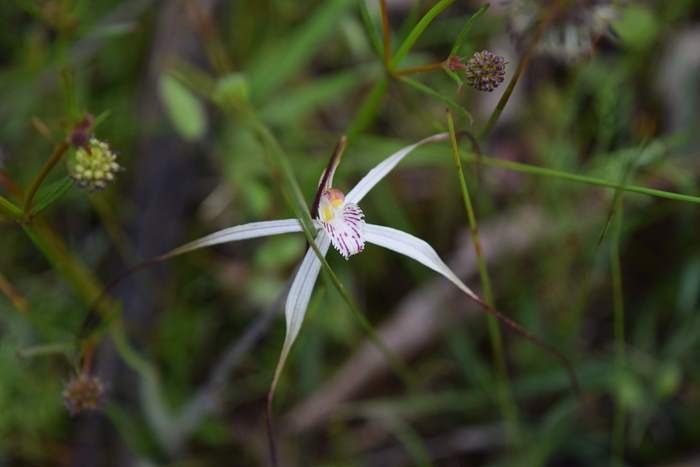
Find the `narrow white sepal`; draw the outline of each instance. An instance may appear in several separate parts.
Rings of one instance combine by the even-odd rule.
[[[163,257],[171,257],[197,249],[223,243],[231,242],[254,238],[263,237],[287,233],[302,232],[302,227],[298,219],[286,219],[280,220],[256,222],[245,224],[224,229],[211,234],[178,247],[163,255]]]
[[[380,181],[405,157],[411,152],[418,147],[428,143],[448,140],[448,133],[439,133],[426,138],[416,143],[401,149],[388,157],[368,172],[353,188],[345,197],[346,202],[355,203],[359,203],[370,190]]]
[[[365,238],[366,242],[380,246],[411,258],[444,276],[461,290],[468,296],[478,302],[482,301],[471,289],[462,282],[442,260],[431,246],[427,242],[405,232],[388,227],[370,224],[366,224],[365,229]]]
[[[289,291],[285,304],[286,334],[281,353],[276,368],[272,386],[273,392],[290,350],[300,331],[314,287],[320,271],[321,263],[312,248],[308,249],[298,269]],[[315,241],[322,255],[326,255],[331,242],[325,231],[321,230],[317,236]]]

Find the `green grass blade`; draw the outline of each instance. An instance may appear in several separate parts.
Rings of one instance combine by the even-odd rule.
[[[513,439],[517,442],[520,438],[518,423],[517,407],[510,387],[510,383],[502,336],[497,320],[492,316],[486,315],[488,329],[493,355],[493,362],[497,371],[497,382],[498,402],[503,416],[507,421],[509,431]],[[474,248],[485,301],[491,307],[495,306],[490,278],[482,250],[475,213],[462,167],[452,113],[448,111],[447,118],[451,147],[469,226],[472,242]]]
[[[640,194],[677,201],[700,204],[700,197],[691,195],[672,192],[635,185],[622,185],[616,182],[590,176],[576,174],[528,164],[498,159],[486,156],[481,156],[480,161],[484,165],[528,174],[565,180],[588,185],[608,188],[619,189],[623,191]],[[466,160],[473,161],[477,160],[476,156],[472,155],[463,156]]]
[[[252,91],[254,99],[258,101],[263,101],[272,93],[278,89],[291,77],[301,70],[305,64],[309,62],[317,50],[326,43],[326,37],[336,32],[341,18],[352,4],[353,0],[331,0],[321,3],[315,13],[304,23],[299,26],[290,34],[285,42],[286,46],[281,48],[279,43],[262,51],[249,69],[250,82],[254,84]]]
[[[375,23],[374,22],[367,6],[366,0],[357,0],[363,24],[369,40],[372,47],[376,53],[377,57],[381,58],[383,53],[383,48],[382,41]]]
[[[420,19],[416,25],[410,32],[397,51],[392,59],[390,64],[392,69],[396,68],[405,57],[418,39],[433,20],[438,15],[454,2],[454,0],[440,0]]]
[[[74,180],[67,175],[59,180],[52,183],[45,187],[41,188],[38,192],[37,197],[38,199],[32,210],[31,215],[35,215],[45,210],[67,193],[74,185]]]
[[[615,388],[617,392],[615,396],[615,407],[613,417],[612,440],[613,447],[612,452],[612,464],[621,466],[624,453],[625,437],[625,408],[620,388],[625,376],[625,319],[620,250],[623,216],[623,202],[622,197],[618,196],[615,201],[614,210],[614,228],[611,240],[610,261],[613,297],[613,330],[615,345],[615,355],[616,369]]]
[[[465,23],[460,32],[457,39],[454,44],[450,52],[450,56],[454,55],[458,55],[461,51],[463,47],[469,33],[475,21],[487,11],[490,5],[487,3],[482,6],[473,14],[470,17]]]
[[[17,220],[22,218],[22,211],[10,201],[5,198],[0,196],[0,215],[8,218]]]

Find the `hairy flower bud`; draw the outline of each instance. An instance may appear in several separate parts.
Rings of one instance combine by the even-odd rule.
[[[486,50],[480,52],[476,52],[465,64],[465,71],[467,78],[467,84],[478,90],[490,92],[499,86],[505,80],[505,67],[508,62],[502,57],[494,54]]]
[[[72,178],[82,187],[92,191],[104,189],[108,183],[114,180],[116,173],[122,169],[116,161],[117,157],[115,153],[110,149],[107,143],[92,138],[85,147],[78,148],[69,164],[69,171]]]
[[[65,386],[62,395],[65,406],[71,415],[75,415],[83,411],[94,410],[98,409],[104,397],[105,391],[105,386],[100,378],[84,373],[82,373],[77,376],[69,380]]]

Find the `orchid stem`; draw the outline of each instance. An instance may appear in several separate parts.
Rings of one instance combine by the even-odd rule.
[[[517,408],[511,389],[503,343],[503,339],[498,322],[493,316],[488,315],[487,320],[489,333],[493,354],[493,360],[497,370],[498,378],[498,401],[503,415],[508,421],[509,428],[512,439],[518,444],[520,439]],[[490,278],[482,252],[477,223],[466,180],[464,176],[454,125],[453,117],[451,111],[447,109],[447,119],[453,156],[468,220],[472,242],[473,243],[485,300],[489,306],[494,307],[494,301]]]
[[[289,197],[289,203],[302,226],[304,234],[310,246],[321,263],[322,267],[356,319],[367,334],[370,340],[384,356],[396,374],[409,391],[413,391],[416,386],[416,382],[407,366],[387,347],[371,324],[359,310],[349,293],[330,266],[314,240],[313,223],[310,213],[306,206],[303,195],[286,156],[273,134],[265,125],[253,117],[252,123],[258,135],[264,144],[274,156],[275,161],[283,173],[284,184],[287,188],[286,193]],[[340,141],[338,150],[342,149],[344,141]]]
[[[33,201],[36,194],[44,181],[55,166],[61,159],[69,147],[68,143],[64,141],[58,146],[55,149],[49,158],[45,163],[37,176],[34,180],[25,199],[24,208],[24,214],[25,218],[29,218],[31,211]]]

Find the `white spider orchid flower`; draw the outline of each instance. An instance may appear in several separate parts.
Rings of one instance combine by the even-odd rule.
[[[363,213],[358,204],[378,182],[382,180],[401,160],[418,147],[428,143],[448,140],[448,133],[442,133],[431,136],[398,151],[387,158],[371,170],[346,194],[332,187],[333,176],[339,160],[334,160],[322,177],[317,206],[318,215],[314,222],[316,233],[315,242],[322,255],[326,255],[331,243],[345,259],[363,251],[366,243],[377,245],[411,258],[444,276],[470,298],[482,304],[480,298],[454,274],[428,243],[408,233],[385,226],[366,223]],[[273,382],[274,387],[293,343],[298,335],[322,264],[313,249],[309,247],[297,271],[288,294],[285,307],[286,335]],[[249,223],[224,229],[177,248],[160,257],[164,259],[207,246],[242,240],[303,231],[301,222],[297,218]]]

